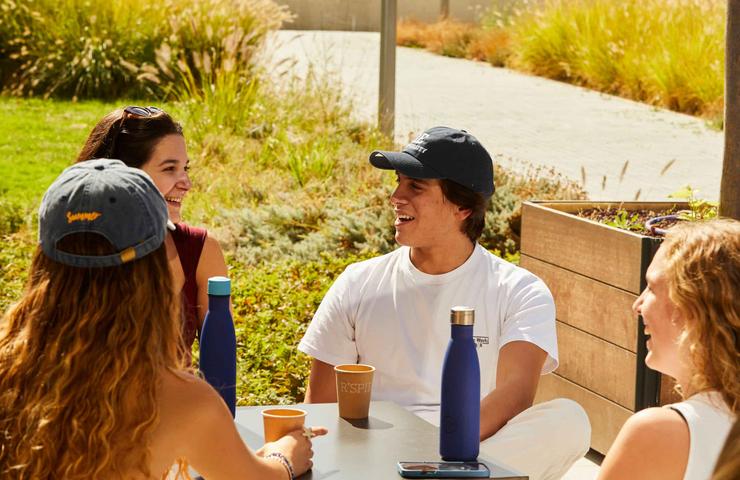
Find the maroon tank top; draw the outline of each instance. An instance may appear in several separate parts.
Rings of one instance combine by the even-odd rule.
[[[192,348],[195,338],[199,335],[198,328],[198,288],[196,280],[196,272],[202,251],[207,235],[206,229],[190,226],[183,223],[175,224],[176,229],[170,232],[172,236],[185,277],[185,282],[181,294],[183,313],[183,338],[188,352]]]

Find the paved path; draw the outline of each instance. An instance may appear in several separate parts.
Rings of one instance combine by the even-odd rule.
[[[438,56],[417,49],[397,48],[396,141],[404,143],[417,132],[434,125],[446,125],[469,130],[501,161],[520,164],[550,165],[571,178],[580,180],[585,172],[585,186],[591,199],[633,200],[638,192],[640,200],[659,200],[687,184],[701,191],[700,196],[715,200],[719,197],[723,144],[722,134],[707,127],[701,120],[542,78],[529,76],[481,63]],[[313,32],[279,31],[270,42],[275,60],[288,60],[273,68],[275,72],[288,71],[305,75],[310,64],[318,74],[338,77],[348,100],[352,100],[356,118],[375,121],[377,109],[379,34],[371,32]]]

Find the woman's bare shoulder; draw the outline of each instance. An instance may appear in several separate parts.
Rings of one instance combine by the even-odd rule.
[[[223,403],[219,395],[208,383],[192,374],[187,372],[166,371],[162,373],[160,386],[159,400],[161,412],[168,412],[167,416],[188,418],[192,420],[203,415],[211,415],[220,411]]]
[[[224,275],[228,274],[222,249],[218,241],[209,232],[205,240],[196,272],[196,276],[206,278],[211,276]]]
[[[648,408],[634,414],[624,424],[602,465],[599,479],[654,478],[659,479],[682,478],[688,461],[689,447],[689,433],[688,426],[678,412],[668,408]]]
[[[160,376],[157,395],[158,411],[158,421],[149,446],[153,471],[165,471],[177,458],[190,458],[193,454],[194,449],[203,448],[202,441],[214,426],[224,432],[228,425],[233,425],[228,409],[218,393],[203,380],[190,373],[185,372],[163,371]]]
[[[688,426],[678,412],[670,408],[660,407],[654,407],[641,410],[630,417],[626,423],[625,428],[629,427],[631,431],[640,436],[650,436],[656,429],[662,433],[678,433],[685,432],[688,436]]]

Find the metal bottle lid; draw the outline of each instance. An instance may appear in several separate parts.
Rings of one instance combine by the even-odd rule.
[[[474,325],[475,310],[473,307],[463,306],[455,306],[451,308],[450,319],[452,325]]]

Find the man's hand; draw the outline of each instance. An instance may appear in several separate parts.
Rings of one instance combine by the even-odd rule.
[[[547,357],[547,353],[532,343],[524,341],[515,341],[507,344],[500,349],[496,377],[496,388],[481,400],[480,429],[480,436],[481,442],[493,435],[513,417],[532,406],[542,368]]]
[[[312,360],[309,382],[304,401],[306,403],[332,403],[337,401],[336,392],[336,381],[335,377],[334,366],[315,359]]]

